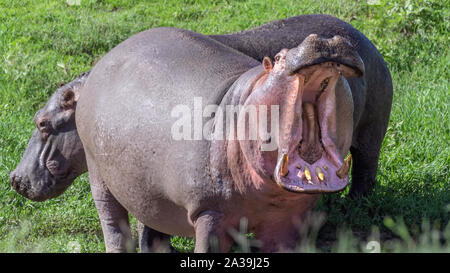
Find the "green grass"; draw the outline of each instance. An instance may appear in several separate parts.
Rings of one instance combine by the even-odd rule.
[[[69,81],[82,72],[89,70],[95,62],[113,47],[133,34],[152,27],[171,26],[188,29],[206,34],[219,34],[244,30],[274,20],[307,13],[328,13],[348,21],[372,40],[384,57],[392,73],[395,94],[388,132],[384,141],[375,191],[367,198],[356,200],[346,199],[346,192],[323,196],[314,211],[328,214],[327,221],[307,234],[319,236],[313,243],[300,246],[299,250],[314,251],[366,251],[358,240],[381,239],[382,251],[449,251],[450,231],[449,223],[450,203],[450,122],[448,108],[450,104],[449,83],[449,0],[408,1],[402,0],[392,1],[382,0],[376,5],[369,5],[364,1],[343,0],[315,1],[278,0],[274,1],[163,1],[150,3],[142,1],[82,0],[80,5],[69,5],[64,1],[12,1],[0,0],[0,252],[74,252],[103,252],[104,247],[100,224],[90,192],[87,176],[83,175],[60,197],[41,203],[29,201],[12,190],[8,177],[19,161],[34,127],[32,120],[35,111],[42,107],[60,83]],[[173,237],[172,244],[181,251],[193,251],[192,239]],[[436,242],[436,238],[446,242],[443,249]]]

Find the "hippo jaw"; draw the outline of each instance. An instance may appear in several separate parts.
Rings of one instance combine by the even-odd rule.
[[[298,93],[301,97],[298,107],[297,113],[301,112],[300,124],[298,129],[297,138],[291,138],[286,141],[280,140],[278,160],[273,175],[275,181],[280,187],[293,192],[316,193],[326,193],[337,192],[345,189],[349,181],[348,175],[351,162],[351,154],[343,161],[343,155],[337,150],[339,138],[336,133],[336,107],[335,88],[343,69],[350,70],[347,66],[333,62],[325,62],[296,72],[303,83],[299,85]],[[351,134],[347,134],[346,138],[351,138]]]
[[[330,161],[325,158],[327,157],[325,154],[318,160],[311,164],[306,162],[299,157],[295,158],[289,163],[287,152],[283,152],[279,159],[274,172],[274,179],[279,186],[291,192],[310,193],[328,193],[342,191],[347,187],[349,180],[349,175],[348,177],[351,159],[351,154],[345,159],[340,168],[334,164],[330,164]]]
[[[77,175],[69,175],[63,179],[59,178],[58,179],[53,176],[48,172],[43,173],[39,180],[35,180],[31,179],[28,175],[19,173],[16,169],[10,176],[11,185],[16,192],[25,197],[33,201],[41,202],[60,196],[73,182]]]
[[[58,161],[54,160],[61,157],[58,147],[64,136],[51,135],[43,142],[41,135],[37,129],[36,129],[30,141],[21,161],[14,171],[10,175],[10,180],[12,188],[23,196],[34,201],[44,201],[59,196],[72,184],[74,180],[80,173],[79,168],[83,169],[83,163],[76,167],[72,166],[68,166],[67,162],[60,159]]]

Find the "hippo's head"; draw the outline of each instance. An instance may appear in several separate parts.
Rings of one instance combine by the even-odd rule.
[[[77,132],[75,121],[75,110],[80,88],[89,74],[84,72],[78,78],[71,82],[60,87],[51,97],[44,107],[36,112],[34,119],[36,126],[27,148],[17,168],[11,173],[10,178],[12,186],[18,193],[34,201],[43,201],[60,195],[69,187],[76,177],[87,171],[86,161],[83,146]]]
[[[279,117],[277,147],[274,151],[264,151],[261,147],[263,141],[240,140],[240,145],[244,155],[258,177],[269,177],[281,187],[291,192],[314,193],[337,192],[347,187],[351,156],[344,160],[351,144],[353,132],[353,99],[347,83],[343,77],[361,76],[364,72],[363,61],[347,40],[339,36],[324,40],[316,35],[310,35],[297,48],[281,50],[275,57],[274,64],[267,56],[263,61],[264,73],[254,82],[244,105],[254,105],[279,106]]]

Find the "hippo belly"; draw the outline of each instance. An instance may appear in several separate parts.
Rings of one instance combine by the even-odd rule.
[[[188,196],[196,182],[202,182],[205,177],[205,157],[202,153],[206,154],[207,144],[203,141],[176,141],[171,138],[170,132],[170,111],[164,111],[158,108],[163,106],[161,101],[148,99],[147,102],[160,107],[153,107],[141,108],[137,111],[133,111],[132,107],[128,108],[124,105],[138,105],[139,101],[135,100],[133,96],[119,96],[122,106],[120,111],[111,111],[104,115],[100,114],[96,116],[98,131],[92,135],[93,148],[87,149],[107,186],[114,196],[129,212],[146,225],[169,234],[191,236],[193,231],[192,227],[188,220],[188,209],[196,204],[195,196]],[[106,96],[101,103],[97,103],[99,113],[105,113],[110,106],[115,104],[112,100],[115,96]],[[134,94],[146,91],[135,88]]]

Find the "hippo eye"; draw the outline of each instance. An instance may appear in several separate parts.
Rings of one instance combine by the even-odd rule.
[[[50,133],[51,129],[51,125],[49,121],[50,120],[43,119],[39,121],[38,120],[37,126],[38,130],[42,133],[40,134],[46,135]]]
[[[49,136],[52,132],[52,127],[50,123],[50,121],[46,120],[39,120],[37,124],[37,129],[39,130],[41,137],[45,142]]]
[[[280,60],[281,56],[280,55],[276,55],[275,57],[275,61],[278,62]]]
[[[38,122],[38,128],[42,131],[46,130],[46,128],[47,130],[49,126],[49,122],[46,120],[42,120]]]

